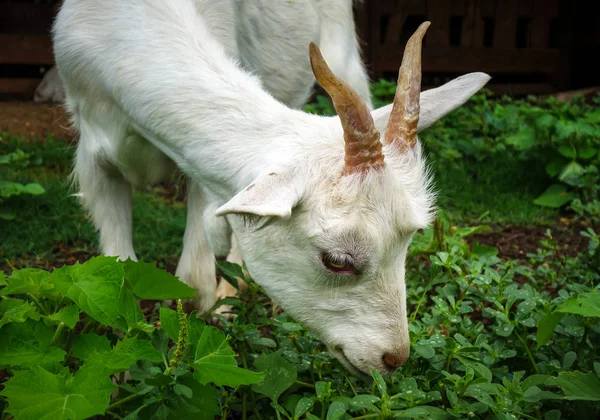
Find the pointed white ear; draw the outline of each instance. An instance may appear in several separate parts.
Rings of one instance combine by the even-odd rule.
[[[479,72],[467,74],[459,77],[439,87],[422,92],[420,96],[420,115],[418,125],[419,132],[427,128],[452,111],[464,104],[469,98],[483,87],[491,78],[489,75]],[[391,103],[372,112],[376,127],[381,133],[385,132],[392,107]]]
[[[216,210],[216,215],[221,216],[229,214],[250,214],[258,216],[266,216],[289,217],[300,196],[297,187],[291,174],[285,171],[281,171],[270,171],[259,176],[248,186],[243,190],[237,194],[226,203]]]

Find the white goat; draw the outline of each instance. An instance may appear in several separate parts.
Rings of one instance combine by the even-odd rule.
[[[236,1],[214,0],[65,0],[55,23],[54,41],[57,64],[66,90],[66,103],[80,136],[75,166],[83,200],[100,231],[102,252],[124,258],[135,258],[131,237],[131,185],[158,182],[178,167],[188,178],[188,215],[183,252],[177,272],[181,279],[199,290],[196,306],[205,311],[215,303],[214,256],[228,255],[232,230],[252,276],[291,315],[319,334],[330,350],[352,373],[368,373],[371,368],[389,374],[409,356],[409,346],[404,275],[405,256],[413,233],[428,224],[432,216],[432,197],[416,131],[428,126],[463,103],[490,79],[483,73],[470,74],[422,94],[419,120],[420,66],[420,43],[428,24],[423,24],[408,44],[394,104],[371,112],[368,85],[357,47],[350,1],[314,0],[288,2]],[[307,100],[313,83],[306,51],[311,40],[319,44],[330,63],[359,94],[331,73],[315,44],[311,44],[310,54],[314,75],[332,97],[339,117],[320,117],[292,109]],[[378,138],[385,131],[384,145]]]

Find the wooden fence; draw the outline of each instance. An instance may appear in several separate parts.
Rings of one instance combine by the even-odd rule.
[[[365,58],[374,77],[389,76],[397,71],[407,39],[423,20],[430,20],[432,24],[424,40],[423,57],[424,84],[440,84],[434,81],[468,72],[481,71],[491,73],[498,82],[491,85],[497,90],[519,93],[542,93],[567,88],[569,81],[568,52],[560,47],[557,35],[560,27],[559,14],[559,0],[387,0],[367,1],[362,10],[356,10],[357,21],[362,37],[366,43]]]
[[[424,40],[423,59],[424,85],[431,86],[443,83],[448,79],[467,72],[482,71],[492,74],[493,82],[490,86],[499,92],[522,93],[544,93],[568,88],[572,74],[569,65],[569,32],[577,29],[571,27],[573,18],[563,10],[570,10],[568,4],[577,0],[363,0],[355,12],[359,33],[364,42],[364,56],[372,78],[384,77],[395,78],[400,63],[405,42],[420,23],[426,19],[433,21]],[[45,70],[52,65],[53,59],[49,33],[53,17],[58,7],[58,1],[10,0],[0,0],[0,93],[16,93],[32,95]]]

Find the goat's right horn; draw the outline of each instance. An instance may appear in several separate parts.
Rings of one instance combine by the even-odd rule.
[[[359,96],[347,83],[335,76],[325,61],[319,49],[315,43],[311,42],[309,46],[310,59],[313,72],[318,82],[330,96],[343,127],[345,144],[345,156],[344,175],[359,173],[364,173],[372,169],[378,169],[384,167],[384,159],[380,138],[380,134],[376,128],[369,109]]]
[[[407,43],[399,72],[397,87],[392,110],[389,119],[385,134],[385,144],[394,144],[400,151],[404,151],[414,146],[417,141],[417,129],[420,111],[421,71],[421,56],[422,40],[431,22],[426,21],[419,26]]]

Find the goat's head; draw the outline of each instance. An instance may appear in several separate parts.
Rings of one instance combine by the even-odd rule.
[[[327,140],[314,139],[315,144],[339,144],[340,148],[322,148],[310,157],[311,161],[265,172],[216,212],[220,215],[230,214],[229,219],[251,274],[279,304],[298,320],[319,334],[332,353],[352,372],[367,374],[372,368],[384,374],[391,373],[408,358],[410,344],[407,315],[404,266],[409,244],[414,233],[431,222],[433,199],[429,187],[429,180],[417,138],[417,129],[429,125],[463,103],[490,78],[482,74],[455,83],[449,91],[439,92],[424,109],[426,121],[420,124],[421,42],[429,23],[425,22],[408,41],[399,75],[394,104],[371,113],[353,90],[331,72],[315,44],[310,45],[310,59],[316,79],[331,96],[339,118],[333,119],[321,135]]]

